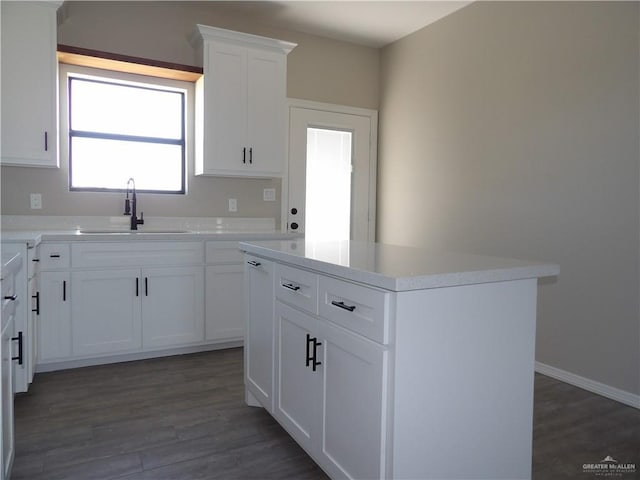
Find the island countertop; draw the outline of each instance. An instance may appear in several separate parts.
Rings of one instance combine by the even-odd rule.
[[[241,242],[240,249],[248,253],[351,280],[391,291],[405,291],[554,276],[559,275],[559,266],[552,263],[443,251],[438,251],[419,248],[357,241],[321,242],[298,239],[294,240],[280,240]]]

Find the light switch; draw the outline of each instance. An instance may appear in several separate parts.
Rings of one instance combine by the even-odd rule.
[[[42,198],[41,194],[37,193],[31,193],[30,196],[30,208],[33,209],[42,209]]]
[[[275,188],[267,188],[263,189],[263,200],[266,201],[275,201],[276,199],[276,192]]]
[[[228,199],[228,211],[231,212],[237,212],[237,199],[233,198],[229,198],[231,199]]]

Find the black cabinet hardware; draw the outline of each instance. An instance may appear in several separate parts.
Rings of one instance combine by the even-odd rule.
[[[61,255],[59,254],[50,254],[50,258],[60,258]]]
[[[32,261],[34,262],[38,262],[41,260],[37,258],[33,258]]]
[[[352,312],[356,309],[356,306],[352,305],[347,305],[343,302],[331,301],[331,304],[335,306],[343,309]]]
[[[135,292],[136,292],[135,294],[137,298],[139,295],[139,278],[136,277],[136,283]]]
[[[306,336],[306,361],[305,366],[307,367],[311,366],[314,373],[319,365],[323,364],[317,360],[317,347],[322,345],[322,343],[317,341],[317,337],[311,337],[311,335],[307,333]],[[313,350],[311,355],[310,352],[311,352],[310,345],[313,342]]]
[[[66,301],[66,281],[63,281],[63,301]]]
[[[249,163],[252,164],[252,150],[254,149],[250,148],[249,149]]]
[[[252,261],[248,261],[247,263],[252,266],[257,267],[261,265],[261,263],[256,261],[250,260]]]
[[[47,151],[48,151],[48,133],[46,130],[44,133],[44,150]]]
[[[145,296],[148,296],[148,277],[145,277]]]
[[[322,343],[318,342],[316,338],[314,338],[313,341],[314,342],[313,347],[312,371],[316,372],[316,368],[323,364],[319,361],[317,361],[317,347],[322,345]]]
[[[3,297],[5,298],[3,299],[8,300],[15,301],[17,298],[17,294],[13,294],[13,295]]]
[[[310,356],[310,344],[312,340],[311,336],[307,332],[306,337],[306,361],[305,366],[308,367],[310,366],[310,362],[313,361],[313,357]]]
[[[289,283],[282,284],[282,288],[283,287],[293,291],[297,291],[300,290],[301,287],[290,283]]]
[[[243,150],[243,164],[246,164],[246,147],[244,147]]]
[[[18,355],[15,357],[11,357],[12,360],[18,360],[18,364],[21,365],[23,364],[23,333],[24,332],[20,331],[17,337],[12,337],[11,340],[14,341],[18,341]]]
[[[38,293],[37,291],[35,295],[32,295],[32,298],[36,300],[36,304],[35,309],[31,309],[33,310],[31,311],[36,313],[36,315],[40,315],[40,300],[39,291]]]

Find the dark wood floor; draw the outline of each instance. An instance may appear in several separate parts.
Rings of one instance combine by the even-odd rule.
[[[37,375],[29,393],[16,398],[16,454],[12,479],[46,480],[69,479],[87,480],[100,479],[152,480],[241,479],[318,479],[327,477],[264,410],[245,406],[243,401],[242,349],[231,349],[213,352],[78,369]],[[583,463],[597,463],[608,455],[621,462],[640,464],[640,411],[537,374],[535,396],[533,475],[536,480],[575,478],[597,480],[593,474],[581,471]],[[636,480],[628,475],[620,480]]]

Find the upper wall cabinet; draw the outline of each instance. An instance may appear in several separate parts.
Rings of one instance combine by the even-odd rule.
[[[271,177],[283,175],[286,153],[286,55],[297,45],[289,42],[199,25],[193,41],[202,53],[204,75],[196,83],[196,154],[195,171],[196,175]]]
[[[1,3],[1,95],[2,99],[1,112],[2,131],[1,144],[1,161],[2,165],[53,167],[59,167],[58,146],[58,92],[56,49],[57,26],[56,13],[62,2],[49,1],[29,2],[5,2]]]

